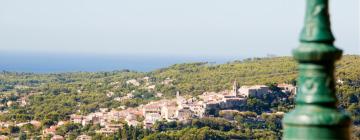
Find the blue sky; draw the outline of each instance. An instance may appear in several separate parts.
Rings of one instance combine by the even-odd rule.
[[[80,54],[142,55],[199,56],[227,57],[234,56],[244,57],[263,56],[268,54],[283,55],[290,55],[292,49],[298,46],[298,36],[303,23],[303,18],[305,7],[305,0],[198,0],[85,0],[1,0],[0,5],[0,51],[5,52]],[[331,10],[333,31],[337,39],[335,44],[344,50],[346,54],[360,54],[359,41],[359,0],[331,0]]]

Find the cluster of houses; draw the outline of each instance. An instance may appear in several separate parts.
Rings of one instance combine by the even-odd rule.
[[[142,110],[141,110],[137,108],[130,108],[123,110],[117,111],[119,110],[114,109],[110,110],[107,108],[101,108],[99,112],[97,112],[91,113],[85,116],[83,115],[78,115],[74,114],[70,116],[70,121],[73,123],[77,123],[82,125],[85,126],[89,124],[98,124],[102,127],[101,129],[96,131],[96,133],[99,133],[107,135],[112,134],[116,132],[121,128],[123,127],[122,123],[119,123],[125,121],[128,125],[135,126],[139,125],[141,120],[140,116],[142,116]]]
[[[6,103],[0,103],[0,108],[5,107],[10,107],[15,105],[19,105],[23,107],[24,106],[28,105],[29,104],[28,101],[28,97],[34,94],[32,93],[30,93],[30,94],[19,98],[15,101],[8,100],[4,102]],[[0,99],[5,98],[7,97],[2,97],[1,95]],[[0,112],[1,113],[6,113],[6,111],[2,112]]]
[[[194,118],[201,118],[205,116],[211,116],[211,110],[225,110],[234,109],[246,104],[247,97],[261,97],[265,94],[269,93],[269,87],[264,85],[246,86],[238,87],[236,81],[234,81],[232,90],[227,90],[220,92],[206,92],[196,97],[182,97],[178,91],[175,99],[165,99],[151,102],[145,105],[142,105],[136,108],[129,108],[120,110],[103,108],[98,112],[91,113],[85,116],[81,115],[76,115],[74,114],[70,116],[70,122],[77,123],[84,125],[91,124],[99,124],[103,127],[96,133],[109,134],[115,133],[122,126],[120,122],[125,122],[131,126],[142,126],[149,129],[158,121],[185,121]],[[288,84],[279,84],[278,87],[284,92],[290,92],[296,95],[296,87]]]

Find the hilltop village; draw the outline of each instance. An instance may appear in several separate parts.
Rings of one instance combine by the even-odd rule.
[[[85,115],[74,114],[70,115],[70,120],[66,120],[62,121],[57,124],[43,130],[43,136],[50,135],[59,139],[63,137],[55,134],[57,127],[58,127],[68,122],[76,123],[85,126],[89,124],[98,124],[102,127],[95,132],[106,135],[114,134],[115,133],[126,124],[130,126],[141,126],[145,129],[151,129],[156,122],[161,121],[165,121],[169,122],[176,121],[184,122],[195,118],[214,117],[220,112],[227,113],[240,112],[242,111],[238,109],[246,105],[246,101],[248,97],[261,98],[265,95],[271,93],[270,88],[264,85],[243,86],[239,87],[236,81],[233,82],[232,90],[227,90],[219,92],[205,92],[197,97],[181,96],[180,92],[176,92],[176,98],[172,99],[162,99],[157,101],[153,101],[147,104],[141,105],[139,107],[131,108],[119,107],[121,108],[102,108],[97,112],[95,112]],[[289,84],[279,84],[278,86],[282,92],[290,93],[294,95],[296,94],[296,87]],[[134,96],[130,93],[125,96],[120,98],[116,98],[117,101],[134,98]],[[130,79],[126,83],[138,86],[141,84],[135,79]],[[172,80],[168,78],[162,83],[166,84],[170,84]],[[267,112],[279,115],[283,115],[283,112]],[[156,95],[161,97],[161,92]],[[149,90],[151,90],[153,86],[151,84]],[[144,79],[148,79],[148,77],[144,77]],[[80,137],[87,137],[83,135]]]

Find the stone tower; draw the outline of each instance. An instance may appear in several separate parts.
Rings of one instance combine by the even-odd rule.
[[[235,80],[233,84],[232,93],[232,95],[236,97],[238,92],[237,93],[238,88],[237,85],[237,81]]]

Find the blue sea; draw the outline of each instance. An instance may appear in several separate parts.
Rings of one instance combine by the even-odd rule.
[[[52,73],[75,72],[84,71],[88,72],[105,71],[121,70],[126,69],[144,72],[146,72],[161,68],[167,67],[171,65],[180,63],[203,62],[209,62],[218,64],[223,63],[234,60],[235,58],[207,57],[198,56],[194,57],[181,56],[141,55],[97,55],[75,54],[59,54],[37,53],[2,53],[0,56],[0,70],[19,72],[46,73]]]

